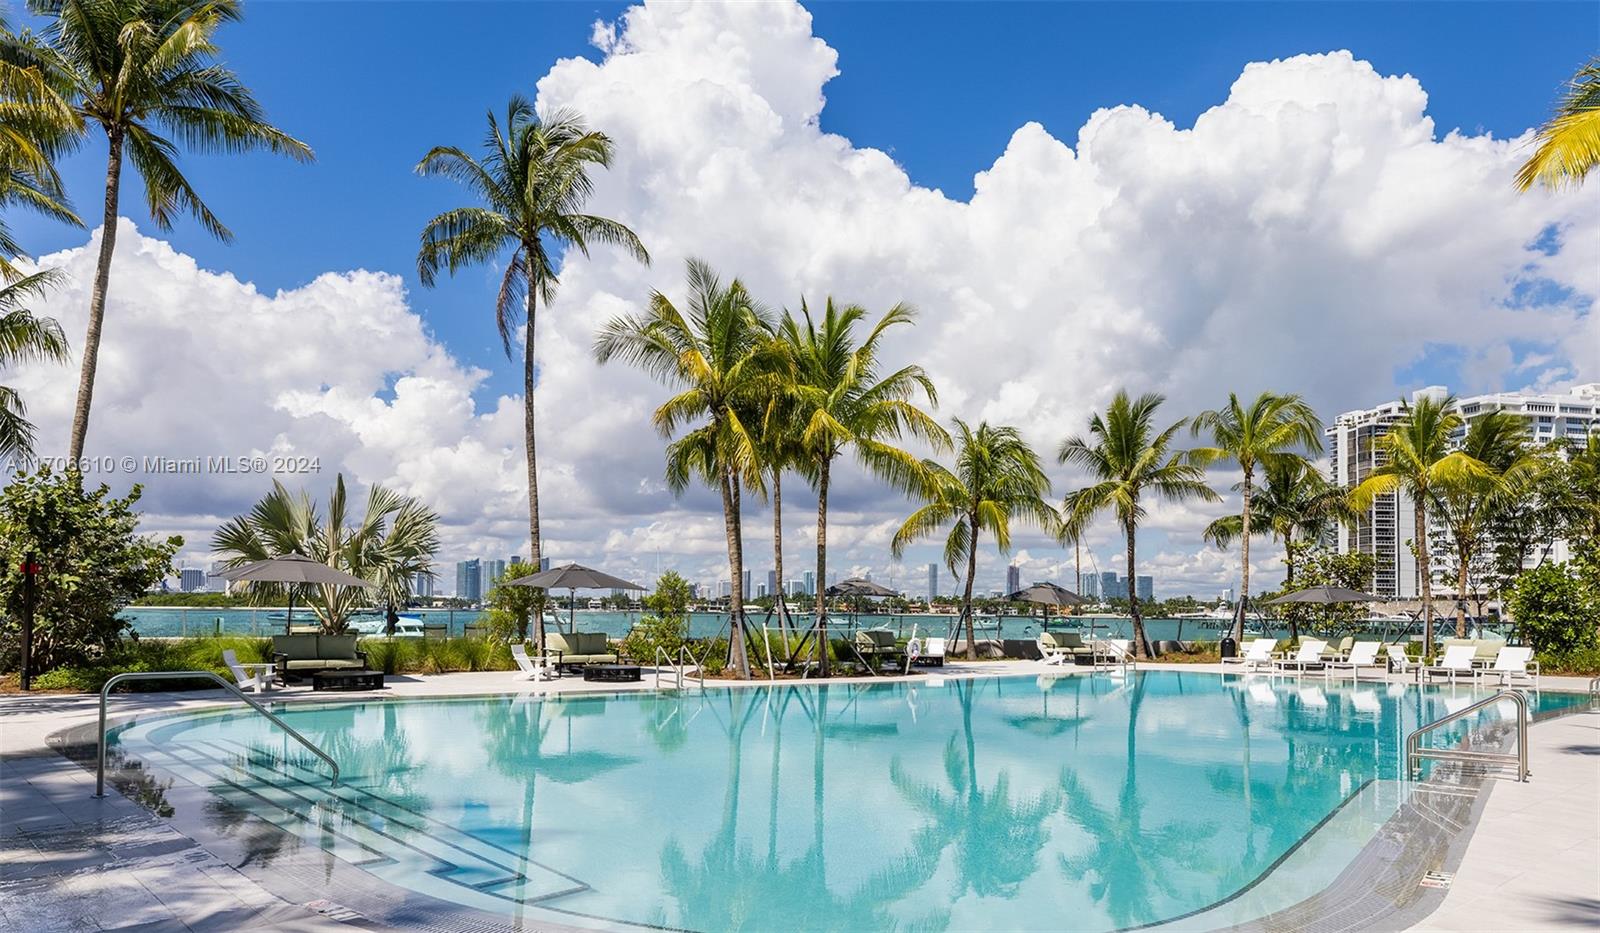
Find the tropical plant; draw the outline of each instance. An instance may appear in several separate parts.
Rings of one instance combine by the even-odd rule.
[[[21,206],[79,227],[82,222],[70,208],[54,162],[82,131],[82,119],[64,99],[40,67],[41,52],[37,38],[31,32],[15,33],[0,13],[0,208]],[[0,281],[13,282],[25,276],[13,260],[24,252],[0,214]]]
[[[1564,531],[1563,536],[1579,551],[1600,551],[1600,434],[1590,433],[1584,443],[1569,451],[1565,467],[1560,476],[1561,487],[1554,493],[1558,498]]]
[[[785,471],[800,471],[804,477],[809,466],[801,440],[803,426],[799,421],[800,408],[793,384],[795,368],[787,353],[788,344],[778,341],[773,346],[782,353],[775,357],[774,378],[769,395],[759,413],[759,430],[756,440],[755,451],[759,466],[770,483],[770,499],[773,510],[774,577],[777,582],[776,591],[769,595],[778,616],[779,631],[787,636],[792,624],[783,587],[784,575],[782,513],[782,481]],[[752,412],[750,418],[755,422],[758,413]]]
[[[1502,596],[1527,566],[1539,564],[1549,558],[1558,540],[1579,540],[1571,521],[1582,512],[1581,496],[1575,495],[1573,466],[1564,457],[1565,443],[1556,442],[1525,450],[1521,463],[1522,468],[1508,485],[1507,494],[1491,502],[1484,516],[1480,540],[1488,552],[1480,563],[1487,566],[1482,575],[1490,593]]]
[[[88,663],[113,651],[130,624],[119,615],[122,608],[171,573],[171,561],[184,539],[174,536],[161,539],[136,533],[140,515],[134,509],[142,490],[136,483],[125,498],[112,497],[106,485],[86,490],[81,474],[73,469],[59,474],[43,466],[34,472],[19,475],[0,492],[0,670],[16,670],[28,650],[30,671],[46,671],[59,665]]]
[[[1092,484],[1067,495],[1062,506],[1062,534],[1068,538],[1081,536],[1097,515],[1110,510],[1115,516],[1125,536],[1129,607],[1136,655],[1148,657],[1152,654],[1145,636],[1136,588],[1136,540],[1138,525],[1146,514],[1145,500],[1150,496],[1175,502],[1218,501],[1218,496],[1205,484],[1203,470],[1182,453],[1171,451],[1172,440],[1187,422],[1182,419],[1158,430],[1153,419],[1165,397],[1147,393],[1133,400],[1124,389],[1118,391],[1104,414],[1094,413],[1089,422],[1088,437],[1074,436],[1063,442],[1058,453],[1059,462],[1087,470]]]
[[[1600,159],[1600,58],[1593,58],[1572,77],[1553,115],[1539,129],[1535,138],[1538,146],[1516,175],[1518,190],[1527,191],[1536,183],[1552,188],[1581,184],[1588,173]]]
[[[1461,451],[1482,465],[1483,469],[1463,471],[1438,485],[1432,502],[1434,518],[1448,538],[1456,574],[1455,584],[1458,601],[1456,637],[1466,638],[1466,600],[1469,594],[1469,581],[1473,568],[1480,566],[1490,542],[1484,537],[1488,521],[1499,504],[1516,500],[1527,482],[1534,478],[1535,463],[1526,453],[1524,447],[1525,424],[1519,416],[1505,412],[1489,412],[1472,420],[1461,443]]]
[[[1222,409],[1205,411],[1196,416],[1190,426],[1193,435],[1209,432],[1213,445],[1190,450],[1191,461],[1203,467],[1217,462],[1230,461],[1238,464],[1242,472],[1240,524],[1241,575],[1240,598],[1241,609],[1248,604],[1250,575],[1250,539],[1252,531],[1252,502],[1257,467],[1286,469],[1307,464],[1299,451],[1314,454],[1321,451],[1321,423],[1309,405],[1297,394],[1280,395],[1265,391],[1247,406],[1242,404],[1236,394],[1230,393],[1227,405]],[[1245,614],[1241,610],[1237,616],[1234,637],[1242,640]]]
[[[538,564],[524,564],[518,559],[508,564],[503,574],[493,584],[485,600],[488,611],[490,630],[496,633],[497,640],[521,643],[528,639],[529,625],[532,614],[541,610],[542,598],[532,587],[510,584],[515,580],[538,572]]]
[[[1354,521],[1354,514],[1349,508],[1345,491],[1328,480],[1310,463],[1298,457],[1264,468],[1264,481],[1252,496],[1251,534],[1270,534],[1285,546],[1285,587],[1292,585],[1296,577],[1298,553],[1294,545],[1318,540],[1336,523]],[[1225,548],[1243,533],[1243,515],[1229,515],[1213,520],[1203,532],[1203,539]]]
[[[375,597],[384,604],[403,604],[409,598],[412,576],[431,571],[432,558],[439,545],[437,515],[419,500],[377,485],[370,487],[363,514],[354,524],[343,478],[339,473],[329,497],[325,519],[306,492],[293,493],[275,479],[272,490],[246,514],[225,521],[213,535],[212,546],[228,568],[292,554],[306,556],[370,582],[372,588],[248,582],[248,595],[258,605],[297,596],[311,607],[326,633],[343,633],[352,610]]]
[[[74,461],[82,456],[90,412],[116,233],[124,154],[143,180],[149,214],[158,229],[168,230],[179,212],[191,213],[210,234],[226,242],[232,235],[200,197],[174,160],[181,144],[199,152],[236,153],[259,149],[305,161],[312,159],[311,148],[271,125],[254,97],[234,73],[220,62],[215,36],[221,25],[241,19],[240,0],[30,0],[31,11],[47,20],[38,43],[9,42],[7,58],[17,65],[36,68],[71,107],[85,126],[96,125],[106,134],[108,149],[98,261],[92,290],[69,453]]]
[[[1349,492],[1351,508],[1365,513],[1379,497],[1403,492],[1413,503],[1415,524],[1412,546],[1416,554],[1424,620],[1424,651],[1431,656],[1433,649],[1432,563],[1428,532],[1428,512],[1440,492],[1448,485],[1466,483],[1492,475],[1486,466],[1463,451],[1452,450],[1452,436],[1464,426],[1453,397],[1420,396],[1411,404],[1403,404],[1404,414],[1375,444],[1385,461]]]
[[[30,297],[37,297],[58,278],[56,272],[48,270],[31,274],[0,288],[0,370],[36,360],[66,362],[69,357],[67,342],[59,325],[51,318],[36,316],[22,305]],[[26,419],[26,407],[18,390],[0,384],[0,459],[23,465],[32,459],[34,434],[33,425]]]
[[[1507,604],[1523,640],[1540,652],[1562,653],[1595,648],[1600,642],[1596,621],[1600,616],[1600,595],[1566,564],[1546,563],[1522,573],[1511,592]]]
[[[927,501],[906,520],[890,541],[893,555],[899,559],[909,544],[948,528],[942,557],[953,575],[963,563],[966,568],[960,619],[965,621],[967,658],[976,659],[972,598],[980,536],[985,529],[994,537],[996,547],[1002,555],[1010,551],[1011,524],[1014,519],[1031,522],[1053,533],[1058,517],[1044,497],[1050,494],[1050,483],[1039,458],[1014,427],[980,423],[975,430],[960,418],[953,419],[957,463],[953,471],[930,462],[921,494]]]
[[[451,209],[432,218],[423,229],[417,263],[422,284],[432,286],[441,267],[452,274],[464,267],[488,263],[504,264],[495,305],[495,319],[505,352],[510,358],[513,331],[521,324],[523,332],[523,410],[532,566],[540,566],[542,552],[535,430],[536,350],[536,312],[539,301],[552,302],[559,282],[553,251],[568,247],[587,257],[591,242],[618,245],[643,263],[650,262],[646,248],[631,229],[612,219],[583,212],[594,188],[590,169],[609,167],[614,147],[609,137],[587,127],[579,114],[563,110],[541,118],[527,98],[514,94],[508,103],[503,125],[491,110],[481,159],[453,146],[432,148],[415,167],[420,175],[443,175],[466,185],[482,204]],[[543,644],[543,625],[540,611],[539,644]]]
[[[760,476],[756,427],[746,417],[774,392],[773,358],[779,354],[770,337],[771,324],[768,313],[736,278],[725,286],[705,262],[688,261],[689,303],[684,313],[662,292],[653,292],[646,312],[614,318],[596,336],[595,355],[602,364],[618,358],[681,390],[655,410],[652,421],[663,437],[671,437],[692,422],[701,422],[667,446],[666,478],[671,489],[680,494],[696,476],[719,490],[722,502],[731,578],[731,658],[739,677],[749,677],[743,610],[743,562],[740,490],[745,481]]]
[[[912,400],[920,393],[932,407],[937,404],[937,391],[921,366],[909,365],[879,377],[884,337],[891,328],[915,323],[915,311],[908,305],[898,304],[886,311],[858,343],[854,327],[867,317],[867,311],[859,305],[838,306],[831,297],[826,300],[821,320],[814,319],[803,300],[800,319],[786,313],[779,332],[795,367],[791,391],[797,401],[804,476],[813,477],[818,495],[816,537],[815,657],[821,674],[828,674],[826,592],[828,498],[834,461],[849,449],[868,472],[905,492],[925,490],[930,478],[924,461],[893,443],[906,438],[921,440],[939,451],[950,449],[948,434]]]

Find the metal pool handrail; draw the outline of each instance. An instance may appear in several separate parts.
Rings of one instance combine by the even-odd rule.
[[[685,669],[690,666],[686,661],[694,661],[695,677],[699,682],[702,692],[704,688],[704,671],[701,663],[686,646],[680,645],[677,655],[677,664],[668,676],[676,678],[676,685],[680,690],[684,685]],[[672,656],[663,648],[658,645],[655,649],[655,688],[660,688],[663,667],[672,667]]]
[[[172,672],[130,672],[117,674],[107,680],[101,691],[99,709],[96,790],[94,797],[103,798],[106,756],[107,702],[110,691],[118,683],[133,680],[181,679],[201,679],[213,681],[280,727],[299,743],[323,760],[332,769],[332,786],[339,786],[340,770],[334,759],[273,713],[212,671],[176,671]]]
[[[1525,782],[1529,779],[1528,750],[1529,709],[1526,697],[1518,691],[1502,690],[1491,696],[1425,725],[1409,734],[1406,740],[1406,775],[1413,780],[1420,775],[1420,758],[1483,763],[1507,763],[1515,765],[1518,782]],[[1516,707],[1517,751],[1515,755],[1500,753],[1424,747],[1420,744],[1423,736],[1444,726],[1460,720],[1473,713],[1507,699],[1511,700]]]

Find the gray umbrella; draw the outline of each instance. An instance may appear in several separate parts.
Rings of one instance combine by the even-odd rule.
[[[897,592],[874,582],[863,578],[849,578],[827,588],[827,594],[833,596],[875,597],[879,598],[897,596]]]
[[[1300,590],[1266,601],[1269,604],[1288,604],[1292,603],[1327,604],[1370,602],[1378,600],[1380,597],[1343,587],[1324,585]]]
[[[503,584],[548,589],[567,588],[572,598],[569,604],[569,630],[575,629],[575,595],[577,589],[617,589],[644,590],[644,587],[600,571],[573,563],[569,563],[549,570],[508,581]]]
[[[1012,601],[1020,601],[1043,605],[1058,606],[1074,606],[1086,604],[1086,600],[1069,590],[1056,584],[1048,582],[1036,582],[1031,586],[1007,595],[1006,599]]]
[[[373,585],[365,580],[309,557],[295,553],[278,557],[256,561],[227,570],[220,574],[225,580],[236,582],[250,582],[369,587]],[[292,587],[288,590],[289,606],[285,632],[290,630],[294,605],[294,591]]]

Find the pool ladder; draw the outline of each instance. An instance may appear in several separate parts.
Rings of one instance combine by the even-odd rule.
[[[1520,691],[1502,690],[1491,696],[1425,725],[1409,734],[1406,739],[1405,764],[1407,777],[1415,781],[1420,775],[1422,759],[1443,760],[1486,765],[1511,765],[1520,783],[1529,780],[1528,751],[1529,709],[1526,697]],[[1424,736],[1471,714],[1499,703],[1504,700],[1511,700],[1517,708],[1515,723],[1517,741],[1515,754],[1424,746],[1422,740]]]
[[[328,765],[332,773],[332,785],[338,787],[340,780],[340,768],[333,758],[264,706],[247,696],[235,686],[211,671],[176,671],[172,672],[130,672],[117,674],[106,681],[100,693],[95,798],[105,797],[104,787],[107,746],[106,738],[107,724],[107,703],[110,692],[114,686],[124,681],[141,680],[193,679],[212,681],[282,728],[286,733]]]
[[[692,666],[695,672],[692,678],[698,681],[702,692],[705,686],[704,671],[700,661],[684,646],[679,647],[674,664],[674,657],[658,645],[655,649],[654,665],[655,669],[655,688],[660,689],[662,681],[663,670],[667,668],[667,675],[670,679],[669,684],[680,689],[684,686],[687,669]]]

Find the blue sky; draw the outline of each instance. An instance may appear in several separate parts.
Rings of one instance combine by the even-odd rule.
[[[1595,7],[1582,3],[992,3],[828,2],[811,5],[815,32],[838,50],[840,75],[827,85],[823,128],[891,154],[915,182],[963,199],[971,197],[973,173],[990,166],[1016,128],[1032,119],[1068,143],[1094,109],[1135,102],[1187,127],[1200,112],[1222,101],[1244,62],[1345,48],[1386,74],[1410,73],[1421,80],[1440,134],[1452,128],[1512,137],[1540,121],[1563,80],[1595,49]],[[504,361],[492,324],[493,273],[474,269],[431,290],[417,287],[414,269],[416,236],[427,216],[462,202],[463,192],[446,180],[417,178],[410,169],[432,144],[473,145],[481,138],[484,112],[519,90],[526,93],[559,57],[599,55],[587,40],[595,20],[613,20],[626,5],[583,2],[273,2],[249,4],[246,22],[223,31],[227,59],[254,89],[276,123],[314,146],[318,162],[305,167],[274,158],[185,158],[183,164],[203,195],[237,235],[233,245],[218,243],[187,220],[164,238],[208,268],[225,269],[267,291],[296,287],[323,271],[362,268],[403,274],[427,323],[459,358],[492,370],[479,399],[519,390],[519,370]],[[80,215],[98,217],[104,140],[93,138],[64,168]],[[79,244],[83,233],[26,216],[15,223],[23,242],[38,254]],[[1456,357],[1432,352],[1402,375],[1421,383],[1452,380]],[[136,187],[124,191],[123,212],[152,233]]]

